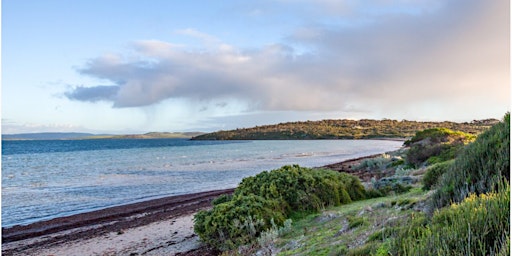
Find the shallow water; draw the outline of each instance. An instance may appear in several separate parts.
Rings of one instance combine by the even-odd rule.
[[[193,141],[181,139],[159,139],[149,140],[122,139],[118,140],[61,140],[39,141],[2,141],[2,227],[25,224],[102,208],[160,197],[235,187],[245,177],[254,175],[262,171],[275,169],[284,165],[297,164],[307,167],[316,167],[356,157],[384,152],[399,148],[403,142],[375,140],[313,140],[291,141]]]

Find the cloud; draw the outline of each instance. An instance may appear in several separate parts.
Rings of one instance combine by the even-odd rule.
[[[6,120],[2,119],[1,129],[3,134],[31,133],[48,132],[93,132],[93,131],[77,125],[56,123],[50,124],[28,123],[18,123],[11,121],[6,122]]]
[[[176,33],[188,36],[199,39],[200,40],[206,45],[214,45],[220,43],[221,41],[217,38],[211,35],[202,32],[192,28],[189,28],[185,29],[175,30]]]
[[[436,105],[442,108],[453,108],[465,111],[487,104],[507,109],[509,100],[509,1],[436,1],[429,8],[425,1],[415,5],[408,1],[399,1],[399,11],[391,12],[382,4],[361,6],[352,0],[345,6],[338,6],[332,10],[347,15],[344,23],[321,22],[305,24],[283,38],[283,42],[252,49],[245,49],[224,43],[216,37],[189,28],[177,32],[197,38],[205,42],[202,50],[191,50],[186,47],[158,40],[138,41],[133,47],[136,58],[127,58],[121,55],[108,55],[92,59],[79,71],[84,74],[111,81],[114,86],[77,87],[65,94],[71,100],[95,102],[100,100],[111,101],[116,108],[148,106],[169,99],[186,99],[193,102],[228,102],[233,99],[246,102],[249,109],[276,111],[353,111],[398,112],[418,106]],[[324,1],[325,6],[333,5],[333,1]]]
[[[119,90],[120,86],[102,86],[88,87],[78,86],[71,91],[64,93],[66,97],[73,100],[84,101],[94,102],[101,101],[113,101]]]

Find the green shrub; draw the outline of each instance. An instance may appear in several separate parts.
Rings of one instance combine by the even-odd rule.
[[[382,195],[399,194],[405,193],[411,190],[413,186],[409,185],[405,185],[398,182],[393,182],[393,183],[383,186],[379,187],[378,190]]]
[[[369,170],[367,171],[379,169],[380,170],[384,170],[387,166],[392,164],[392,160],[389,155],[385,154],[383,154],[379,157],[375,157],[369,158],[362,160],[357,166],[353,166],[355,170]]]
[[[429,190],[433,188],[438,182],[441,176],[447,171],[449,167],[453,164],[454,160],[449,160],[451,161],[447,161],[430,166],[429,166],[424,175],[422,180],[423,184],[423,190]]]
[[[211,211],[200,211],[194,217],[194,230],[205,243],[216,248],[221,250],[232,249],[252,241],[264,231],[272,228],[272,221],[277,225],[281,225],[285,219],[283,213],[279,210],[281,202],[274,200],[268,200],[256,195],[250,195],[246,196],[235,196],[229,201],[215,205]]]
[[[344,173],[328,170],[305,168],[296,165],[292,165],[268,172],[266,171],[252,177],[245,178],[235,190],[233,196],[224,196],[213,201],[213,209],[208,211],[201,211],[195,215],[194,224],[194,230],[205,243],[217,249],[222,250],[232,249],[244,244],[254,243],[261,234],[266,234],[259,241],[263,243],[271,238],[279,226],[283,225],[284,219],[290,217],[298,212],[317,212],[328,206],[335,206],[366,198],[366,191],[357,177]]]
[[[412,185],[402,184],[398,182],[394,182],[384,185],[380,185],[377,183],[375,183],[379,186],[366,190],[366,197],[367,199],[374,198],[383,197],[383,196],[400,194],[405,193],[409,191],[414,187],[410,186]]]
[[[500,192],[492,192],[478,195],[472,194],[460,203],[455,203],[434,213],[430,223],[412,221],[402,228],[394,242],[391,251],[393,255],[495,255],[508,253],[510,222],[510,188],[508,182],[502,182]]]
[[[476,136],[471,134],[459,131],[454,131],[450,129],[446,128],[430,128],[432,129],[427,129],[417,132],[414,137],[404,143],[405,146],[410,146],[415,143],[427,139],[434,143],[438,143],[452,141],[459,141],[465,143],[469,142],[475,139]]]
[[[390,166],[391,167],[397,167],[405,164],[405,163],[404,159],[399,159],[397,160],[392,162]]]
[[[458,154],[465,145],[475,139],[474,135],[458,131],[454,131],[444,128],[433,128],[417,132],[414,137],[404,143],[405,145],[410,147],[406,155],[407,162],[417,167],[426,162],[429,164],[433,164],[438,163],[452,159]]]
[[[479,194],[493,191],[498,183],[504,178],[510,181],[510,114],[506,113],[503,121],[495,125],[485,132],[479,135],[475,141],[467,146],[464,149],[440,180],[438,184],[438,188],[432,197],[432,204],[433,208],[439,208],[447,205],[453,202],[460,202],[471,193]]]
[[[368,189],[366,192],[366,196],[368,199],[372,198],[376,198],[385,196],[385,193],[384,195],[383,191],[376,189]]]
[[[436,192],[432,195],[431,208],[435,209],[430,221],[417,223],[412,216],[398,232],[393,240],[390,252],[394,255],[508,255],[510,242],[510,124],[510,116],[508,112],[502,121],[480,135],[473,143],[468,145],[446,169],[438,183]]]
[[[285,166],[279,169],[269,172],[265,171],[255,176],[243,179],[235,191],[235,195],[246,195],[255,194],[267,199],[280,199],[283,203],[283,210],[287,214],[293,211],[318,211],[327,206],[334,206],[349,203],[355,200],[365,199],[366,191],[357,177],[345,173],[341,173],[329,170],[304,168],[297,165],[292,166]]]
[[[216,205],[227,202],[232,200],[233,196],[234,195],[228,194],[223,194],[225,195],[221,195],[213,200],[212,201],[212,205]]]
[[[445,144],[441,146],[441,149],[439,153],[435,155],[431,156],[426,159],[426,164],[431,165],[455,159],[456,155],[463,149],[463,145],[462,144],[450,145]]]

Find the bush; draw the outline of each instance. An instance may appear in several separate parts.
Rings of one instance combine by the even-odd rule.
[[[243,179],[235,191],[232,197],[226,196],[214,200],[212,211],[200,211],[194,218],[194,230],[205,243],[217,249],[224,250],[236,248],[241,245],[255,242],[263,232],[267,235],[259,241],[263,242],[269,239],[270,232],[264,232],[273,230],[282,225],[284,220],[297,212],[316,212],[328,206],[335,206],[366,198],[366,191],[357,177],[344,173],[328,170],[304,168],[297,165],[283,167],[269,172],[265,171],[255,176]]]
[[[448,169],[453,164],[454,160],[449,160],[451,161],[447,161],[433,165],[427,168],[426,172],[423,177],[423,190],[429,190],[433,188],[438,182],[440,178]]]
[[[460,203],[455,203],[434,213],[431,223],[427,224],[423,221],[415,221],[411,218],[408,225],[403,227],[398,236],[394,241],[391,251],[393,255],[496,255],[508,255],[509,238],[510,220],[510,188],[507,182],[502,182],[500,192],[492,192],[478,195],[472,194]]]
[[[427,139],[432,143],[436,144],[438,143],[454,141],[458,141],[462,143],[466,143],[475,139],[476,136],[474,135],[459,131],[454,131],[450,129],[444,128],[434,128],[430,129],[427,129],[417,132],[414,137],[404,143],[405,146],[410,146],[417,142],[419,142]]]
[[[212,204],[215,205],[216,205],[227,202],[231,201],[233,197],[233,195],[229,194],[223,194],[225,195],[221,195],[213,200],[212,199]]]
[[[211,211],[200,211],[194,217],[194,230],[205,243],[215,248],[223,250],[236,248],[240,245],[248,243],[260,235],[261,232],[272,228],[272,220],[276,225],[281,225],[285,219],[281,211],[277,210],[280,208],[280,202],[276,200],[268,200],[256,195],[250,195],[246,196],[236,196],[230,201],[215,205]]]
[[[454,159],[464,146],[475,139],[475,136],[473,135],[458,131],[454,131],[444,128],[435,128],[417,132],[414,137],[404,143],[405,145],[410,147],[406,155],[407,162],[417,167],[426,162],[429,164],[433,164],[449,160]]]
[[[283,203],[283,210],[287,214],[293,211],[318,211],[327,206],[334,206],[348,203],[365,198],[365,190],[357,177],[345,173],[341,173],[329,170],[304,168],[297,165],[285,166],[279,169],[269,172],[265,171],[255,176],[243,179],[235,191],[235,195],[248,195],[255,194],[267,199],[280,199]]]
[[[385,154],[383,154],[379,157],[368,158],[361,161],[358,165],[353,168],[356,170],[368,170],[366,171],[375,170],[382,170],[386,169],[388,165],[392,164],[392,160],[389,155]]]
[[[440,180],[438,188],[432,197],[432,207],[437,208],[445,206],[453,202],[460,202],[471,193],[481,194],[489,192],[494,190],[499,182],[504,178],[510,181],[510,114],[506,113],[503,121],[495,125],[485,132],[478,136],[478,138],[464,149]]]
[[[438,184],[437,189],[433,195],[431,203],[435,210],[429,222],[425,217],[419,223],[414,214],[398,232],[393,240],[390,252],[394,255],[508,255],[510,242],[510,135],[510,115],[508,112],[502,121],[483,133],[471,144],[466,147],[460,155],[447,167]]]

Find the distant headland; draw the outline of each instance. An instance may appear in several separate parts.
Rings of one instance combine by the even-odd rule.
[[[200,135],[192,138],[194,140],[286,140],[309,139],[403,139],[411,137],[418,131],[426,129],[442,127],[474,134],[478,134],[500,121],[496,119],[475,120],[471,122],[460,123],[447,121],[441,122],[421,122],[404,120],[400,121],[387,119],[379,120],[364,119],[358,120],[352,120],[344,119],[342,120],[332,120],[310,121],[291,122],[247,128],[223,131],[219,131]]]
[[[70,140],[93,139],[148,139],[171,138],[181,138],[186,139],[204,134],[200,132],[152,132],[141,134],[131,134],[121,135],[103,134],[81,133],[68,133],[50,132],[45,133],[31,133],[9,134],[2,134],[2,140]]]

